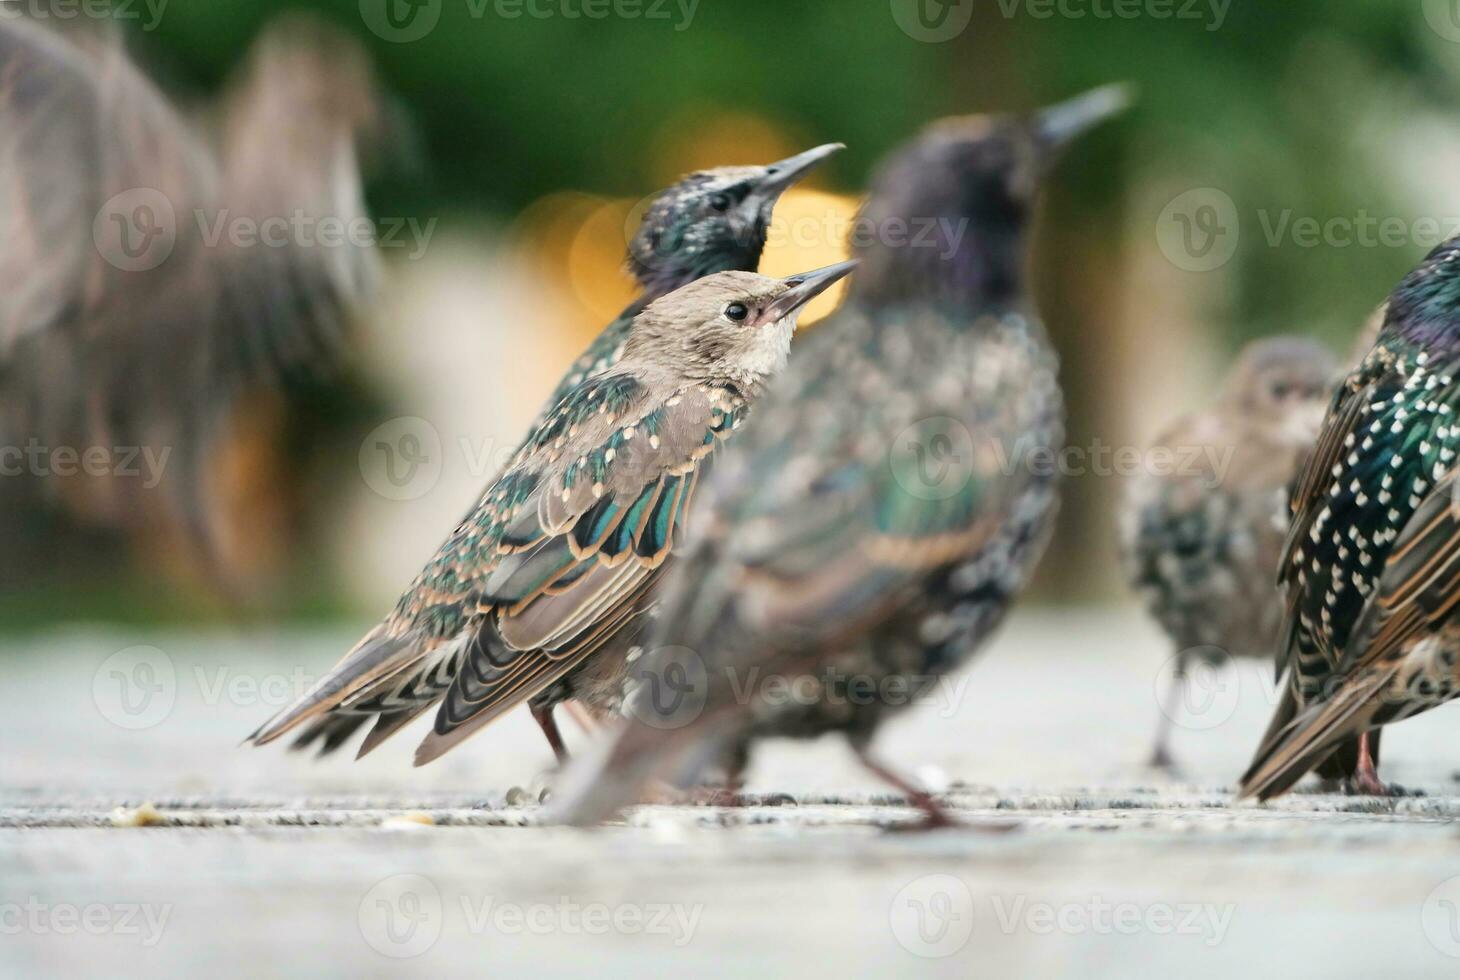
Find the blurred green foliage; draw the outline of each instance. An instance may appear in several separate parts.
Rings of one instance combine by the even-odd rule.
[[[206,87],[220,82],[265,21],[289,9],[312,9],[362,39],[415,127],[426,168],[371,189],[377,207],[389,213],[510,214],[544,193],[567,187],[635,196],[651,191],[649,135],[670,120],[738,110],[770,118],[808,141],[843,140],[851,149],[832,164],[834,181],[859,187],[876,158],[932,118],[953,112],[1029,107],[1114,79],[1136,82],[1142,103],[1127,125],[1089,140],[1056,189],[1081,220],[1109,220],[1120,206],[1121,189],[1153,159],[1231,194],[1246,222],[1258,212],[1318,217],[1399,214],[1380,149],[1363,142],[1374,123],[1423,106],[1448,112],[1460,102],[1460,47],[1430,26],[1449,0],[1298,0],[975,0],[971,26],[948,44],[922,43],[900,30],[891,12],[896,0],[700,0],[686,27],[679,12],[669,19],[501,17],[487,0],[442,0],[439,24],[421,40],[394,44],[367,31],[358,0],[256,0],[247,4],[173,0],[150,37],[171,65]],[[1255,225],[1239,253],[1235,287],[1214,315],[1233,340],[1307,324],[1343,344],[1358,311],[1375,304],[1424,249],[1268,247]],[[548,10],[581,10],[581,0],[550,0]]]

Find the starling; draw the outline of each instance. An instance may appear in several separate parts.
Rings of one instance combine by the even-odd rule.
[[[857,250],[863,264],[845,307],[798,348],[794,362],[719,468],[695,517],[695,534],[631,678],[630,723],[593,763],[569,772],[559,788],[556,816],[571,823],[593,823],[638,798],[650,779],[688,785],[712,765],[727,767],[734,781],[754,740],[769,736],[809,738],[840,731],[869,769],[907,793],[934,824],[945,820],[934,800],[870,757],[869,744],[881,722],[905,706],[935,696],[939,678],[965,663],[988,637],[1028,578],[1050,534],[1057,502],[1054,473],[1029,457],[1059,451],[1064,415],[1055,354],[1025,292],[1026,233],[1040,180],[1066,142],[1125,105],[1123,89],[1103,89],[1029,117],[968,117],[939,121],[882,165],[857,226]]]
[[[320,22],[292,15],[266,29],[218,108],[216,126],[200,126],[150,82],[111,33],[51,30],[24,18],[0,17],[0,222],[0,277],[9,284],[0,297],[0,429],[8,446],[34,440],[47,447],[138,447],[171,454],[157,508],[123,480],[95,481],[81,506],[90,522],[123,527],[157,517],[179,527],[204,560],[218,557],[204,478],[219,436],[241,395],[259,386],[319,378],[344,358],[350,315],[372,294],[377,257],[353,235],[336,247],[314,247],[290,233],[266,246],[233,233],[250,221],[337,221],[342,228],[366,221],[357,152],[379,136],[387,120],[364,51]]]
[[[658,195],[645,212],[642,223],[629,245],[628,266],[642,292],[618,317],[600,333],[563,378],[544,407],[544,413],[586,377],[615,364],[634,317],[652,301],[702,277],[725,271],[758,271],[775,205],[785,192],[845,145],[833,142],[769,165],[719,168],[692,173]]]
[[[416,765],[427,763],[517,704],[526,701],[558,757],[566,756],[551,711],[570,697],[603,712],[617,709],[628,652],[649,616],[700,475],[742,421],[771,376],[784,366],[794,325],[803,306],[852,271],[850,262],[779,280],[744,272],[719,272],[656,300],[633,319],[616,364],[568,390],[400,599],[393,612],[306,695],[255,732],[250,740],[261,745],[310,720],[303,742],[320,739],[333,749],[368,719],[376,723],[358,752],[362,755],[439,700],[434,728],[416,751]]]
[[[729,271],[756,272],[765,247],[773,211],[781,196],[844,145],[833,142],[765,166],[724,167],[692,173],[654,197],[629,247],[628,266],[643,292],[597,336],[562,379],[528,431],[538,430],[564,399],[587,379],[613,367],[622,356],[635,319],[654,301],[703,277]],[[368,716],[354,713],[330,713],[302,733],[292,747],[299,750],[319,742],[323,755],[338,749]],[[540,706],[533,709],[556,754],[562,757],[562,744],[550,717]],[[481,506],[479,502],[465,520],[474,520]]]
[[[1273,579],[1286,533],[1290,487],[1315,442],[1339,364],[1325,346],[1302,337],[1280,337],[1253,342],[1242,352],[1213,407],[1178,421],[1157,438],[1148,459],[1154,461],[1158,449],[1169,462],[1158,473],[1153,464],[1130,484],[1120,519],[1122,553],[1130,582],[1177,650],[1174,674],[1163,705],[1152,763],[1163,768],[1172,765],[1168,747],[1171,725],[1181,705],[1183,689],[1194,661],[1216,670],[1230,657],[1274,658],[1283,613],[1280,594]]]
[[[1352,772],[1351,791],[1383,795],[1391,790],[1377,779],[1377,740],[1381,726],[1424,711],[1454,696],[1460,624],[1450,614],[1460,593],[1455,576],[1460,545],[1454,465],[1460,439],[1455,410],[1460,399],[1460,238],[1437,247],[1392,293],[1375,346],[1342,383],[1330,406],[1315,450],[1294,488],[1292,518],[1279,571],[1288,606],[1279,649],[1287,675],[1280,704],[1241,784],[1241,794],[1265,800],[1288,791],[1308,770]]]

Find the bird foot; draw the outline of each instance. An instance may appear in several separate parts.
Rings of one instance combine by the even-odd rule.
[[[1343,794],[1349,796],[1367,796],[1389,798],[1422,797],[1426,795],[1423,791],[1410,789],[1397,784],[1385,783],[1376,777],[1359,775],[1342,781],[1340,787]]]
[[[1163,746],[1154,751],[1148,762],[1148,767],[1173,775],[1177,769],[1174,758]]]

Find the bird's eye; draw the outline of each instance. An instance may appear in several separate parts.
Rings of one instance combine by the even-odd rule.
[[[717,212],[726,212],[731,208],[732,202],[729,196],[724,193],[716,193],[710,200],[710,207]]]
[[[732,303],[725,309],[724,314],[729,320],[737,323],[742,322],[749,316],[749,310],[746,305],[739,303]]]

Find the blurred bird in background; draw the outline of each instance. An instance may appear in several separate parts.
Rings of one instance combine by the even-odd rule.
[[[1297,473],[1315,444],[1338,363],[1332,352],[1318,342],[1300,337],[1277,337],[1251,343],[1240,354],[1212,407],[1176,421],[1155,440],[1142,473],[1129,484],[1120,520],[1121,547],[1129,581],[1177,651],[1173,673],[1162,707],[1152,765],[1171,767],[1169,744],[1172,725],[1183,705],[1184,688],[1195,665],[1218,670],[1232,657],[1274,658],[1284,606],[1274,577],[1289,522],[1288,498]],[[1154,461],[1158,452],[1170,463],[1157,471]]]
[[[1395,791],[1377,778],[1377,743],[1380,727],[1424,711],[1455,697],[1460,640],[1454,612],[1460,593],[1460,495],[1454,471],[1460,436],[1455,414],[1460,394],[1460,239],[1441,244],[1390,296],[1376,346],[1345,380],[1327,413],[1317,447],[1294,490],[1292,521],[1280,570],[1289,601],[1281,654],[1289,675],[1280,704],[1242,782],[1241,795],[1267,799],[1284,793],[1313,768],[1351,772],[1350,791],[1383,796]]]
[[[0,235],[6,243],[0,270],[0,432],[7,447],[38,447],[48,461],[61,451],[91,462],[69,479],[59,464],[39,473],[44,494],[87,522],[130,531],[136,539],[178,538],[218,588],[228,593],[237,583],[214,477],[225,461],[235,412],[246,397],[331,372],[348,351],[351,314],[372,294],[377,259],[360,230],[365,219],[358,149],[381,138],[382,102],[365,56],[355,42],[314,20],[293,15],[266,28],[215,111],[196,117],[171,101],[134,64],[115,32],[99,29],[57,31],[26,19],[0,18]],[[266,473],[244,473],[244,481],[268,479]]]
[[[639,799],[652,778],[689,786],[711,765],[725,765],[734,785],[755,738],[843,733],[868,768],[908,794],[933,825],[947,821],[934,799],[867,754],[880,722],[928,693],[936,679],[966,662],[1003,618],[1047,543],[1056,507],[1055,474],[1027,464],[1027,453],[1058,452],[1064,413],[1054,354],[1025,292],[1027,226],[1042,177],[1070,139],[1125,107],[1126,93],[1110,87],[1023,119],[974,116],[938,122],[882,166],[857,227],[856,253],[864,261],[845,307],[811,336],[714,476],[694,521],[696,531],[632,681],[628,727],[589,764],[565,776],[555,814],[572,823],[594,822]],[[756,687],[756,678],[780,678],[814,697],[772,698]],[[890,237],[894,228],[922,230],[926,241]]]
[[[250,736],[262,745],[314,718],[298,742],[302,747],[322,738],[325,752],[335,749],[366,721],[376,722],[358,752],[361,757],[429,707],[441,702],[432,731],[417,750],[416,765],[431,761],[507,711],[526,701],[557,757],[567,757],[552,709],[571,697],[602,711],[618,709],[628,657],[650,615],[700,475],[784,362],[800,309],[850,272],[853,262],[779,280],[744,272],[719,272],[654,301],[633,319],[613,366],[578,383],[557,403],[399,601],[394,611],[307,694]]]

